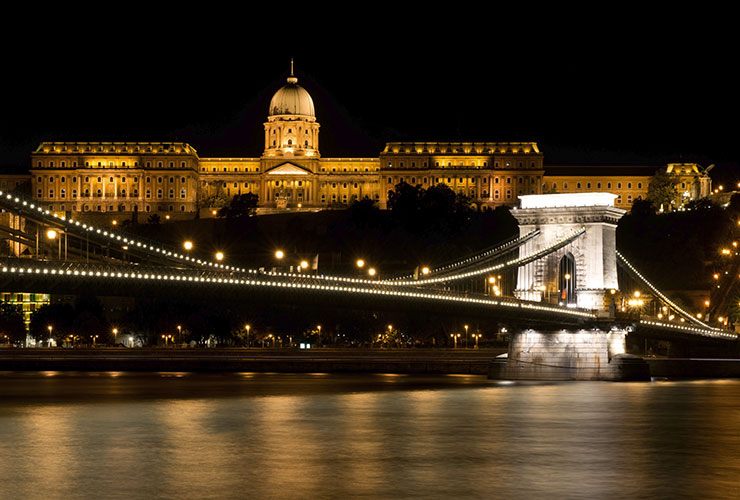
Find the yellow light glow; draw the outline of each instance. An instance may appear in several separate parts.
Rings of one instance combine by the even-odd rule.
[[[368,274],[371,276],[375,276],[376,274],[376,270],[373,268],[369,268],[368,270]]]
[[[112,220],[112,225],[115,225],[113,226],[117,225],[117,220]]]
[[[224,255],[223,252],[218,251],[215,255],[216,260],[220,261],[224,259]]]
[[[360,268],[364,267],[365,263],[366,262],[362,259],[358,259],[356,262],[356,266],[359,268]]]
[[[304,260],[300,262],[300,266],[303,270],[304,269],[308,268],[309,264],[306,260]]]
[[[282,259],[284,256],[285,255],[283,251],[281,250],[276,250],[275,254],[274,254],[276,259]]]
[[[193,244],[192,241],[185,241],[183,244],[183,245],[186,250],[190,250],[193,248]]]
[[[423,267],[422,270],[422,274],[427,275],[430,273],[430,269],[427,267]]]
[[[50,239],[54,239],[56,238],[58,234],[56,230],[52,229],[49,229],[46,234],[47,238]]]

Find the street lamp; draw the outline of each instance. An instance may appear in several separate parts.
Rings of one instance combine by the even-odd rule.
[[[457,340],[460,336],[460,334],[451,334],[451,338],[453,338],[454,343],[454,347],[456,350],[457,346]]]
[[[422,269],[422,274],[424,275],[428,275],[430,272],[430,268],[426,266],[425,265]]]
[[[248,348],[249,346],[249,333],[251,328],[252,327],[248,324],[245,325],[246,335],[246,342]]]
[[[49,336],[49,347],[51,347],[52,339],[52,332],[53,328],[52,325],[50,325],[48,326]]]
[[[321,332],[322,326],[320,325],[317,326],[318,334],[318,343],[320,347],[321,345]]]
[[[309,264],[308,261],[304,260],[303,259],[300,263],[300,268],[304,270],[308,268]]]
[[[95,348],[96,344],[96,339],[100,336],[98,335],[93,335],[95,336],[92,336],[93,345]]]
[[[374,277],[376,274],[376,270],[372,267],[368,269],[368,272],[369,276]]]
[[[188,240],[186,240],[183,244],[184,249],[188,251],[192,250],[193,246],[193,242]]]
[[[468,329],[470,327],[466,324],[464,325],[465,333],[465,348],[469,347],[468,346]]]
[[[112,332],[114,335],[114,345],[117,344],[117,339],[118,329],[113,327]]]
[[[181,325],[177,325],[178,335],[178,343],[180,344],[182,343],[182,339],[181,334],[182,330]]]
[[[481,337],[481,334],[474,334],[472,335],[475,340],[475,344],[474,348],[477,349],[478,349],[479,346],[478,345],[479,338]]]
[[[276,250],[274,255],[276,259],[280,260],[283,259],[285,254],[284,253],[282,250],[278,249],[279,250]]]
[[[221,261],[224,259],[224,255],[223,252],[219,251],[217,253],[216,251],[215,257],[217,261]]]
[[[365,261],[362,259],[358,259],[356,262],[356,266],[359,268],[363,268],[365,264]]]

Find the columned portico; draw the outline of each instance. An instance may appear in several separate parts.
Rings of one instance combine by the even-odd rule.
[[[286,204],[309,204],[314,203],[314,195],[315,175],[308,170],[289,161],[271,169],[266,172],[264,178],[264,197],[262,198],[267,205],[274,206]]]

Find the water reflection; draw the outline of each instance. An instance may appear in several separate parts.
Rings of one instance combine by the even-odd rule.
[[[7,473],[0,484],[0,499],[185,498],[653,498],[734,498],[740,485],[740,434],[735,425],[740,415],[740,381],[711,381],[630,383],[501,384],[475,376],[452,377],[243,374],[225,375],[37,372],[0,374],[0,468]]]

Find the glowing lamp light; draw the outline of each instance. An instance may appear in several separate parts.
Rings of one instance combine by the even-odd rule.
[[[364,267],[365,263],[366,262],[362,259],[358,259],[356,262],[356,266],[359,268],[360,268]]]
[[[373,268],[369,268],[368,271],[368,273],[371,277],[376,275],[376,270]]]
[[[426,267],[426,266],[422,268],[422,274],[427,275],[431,272],[430,271],[429,267]]]
[[[302,260],[300,263],[300,267],[303,269],[307,269],[309,265],[309,264],[306,260]]]
[[[223,252],[218,251],[215,255],[216,260],[220,261],[224,259],[224,255]]]
[[[52,229],[49,229],[46,234],[47,238],[50,239],[54,239],[56,238],[58,234],[56,230]]]
[[[193,242],[188,240],[183,243],[183,248],[184,246],[185,250],[192,250],[193,246]]]
[[[274,255],[276,259],[283,259],[285,254],[284,253],[282,250],[277,250]]]

